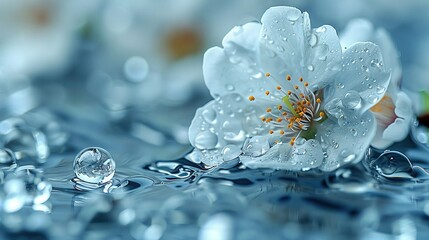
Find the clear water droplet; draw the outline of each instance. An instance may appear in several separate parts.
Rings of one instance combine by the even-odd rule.
[[[83,149],[76,157],[74,161],[73,166],[76,177],[85,182],[99,184],[105,183],[109,181],[113,178],[116,168],[115,162],[111,156],[109,152],[102,148],[96,147],[88,147],[90,148]]]
[[[149,70],[149,65],[145,59],[141,57],[137,56],[135,56],[130,58],[125,62],[124,67],[124,73],[126,77],[129,81],[135,82],[139,82],[143,80],[148,76]]]
[[[313,47],[317,44],[318,40],[318,38],[316,34],[312,33],[309,38],[309,43],[311,47]]]
[[[307,66],[307,69],[312,72],[313,70],[314,72],[314,66],[310,64],[310,65]]]
[[[343,100],[342,98],[342,102],[343,106],[349,109],[359,109],[361,106],[361,98],[359,93],[355,91],[350,91],[345,94]]]
[[[205,109],[204,111],[203,109],[202,115],[203,119],[207,122],[213,124],[216,120],[216,112],[214,110],[210,109]]]
[[[301,12],[297,9],[290,9],[286,14],[286,18],[290,21],[294,22],[298,20],[301,16]]]
[[[376,90],[377,94],[383,94],[385,92],[386,88],[382,86],[378,85],[380,86],[377,86]]]
[[[227,145],[222,149],[222,153],[224,161],[229,161],[234,159],[238,157],[242,152],[240,147],[236,145]]]

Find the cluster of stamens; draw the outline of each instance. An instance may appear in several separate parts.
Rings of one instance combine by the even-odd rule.
[[[281,86],[276,86],[275,91],[271,92],[268,90],[265,91],[265,95],[273,100],[278,100],[278,104],[266,108],[266,114],[261,117],[262,122],[270,127],[269,134],[273,134],[277,131],[281,135],[289,139],[289,143],[293,145],[298,137],[304,132],[310,130],[315,122],[325,119],[325,114],[321,109],[321,99],[314,93],[308,88],[310,83],[303,81],[305,80],[300,76],[299,81],[300,86],[293,84],[290,90],[283,90]],[[290,83],[292,79],[290,75],[286,75],[286,80]],[[255,101],[256,99],[253,95],[248,98],[251,101]],[[265,77],[272,77],[270,73],[266,73]]]

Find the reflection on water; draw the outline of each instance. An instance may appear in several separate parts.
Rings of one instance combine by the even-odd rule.
[[[425,239],[426,235],[419,236],[423,232],[427,232],[429,215],[428,173],[423,169],[427,166],[421,161],[414,162],[400,152],[370,150],[361,164],[338,170],[326,176],[259,169],[248,169],[235,160],[211,169],[183,158],[189,151],[188,147],[170,152],[168,158],[166,153],[158,155],[172,160],[157,160],[157,155],[137,139],[129,139],[119,146],[117,142],[105,146],[116,160],[116,172],[112,179],[102,184],[87,182],[76,177],[73,167],[74,154],[83,146],[91,143],[92,136],[81,135],[81,141],[70,141],[67,151],[52,153],[50,165],[45,165],[44,172],[36,172],[53,186],[50,198],[43,189],[35,186],[29,191],[35,202],[21,200],[22,204],[12,211],[4,208],[12,197],[22,195],[10,192],[9,184],[13,170],[2,172],[5,183],[1,193],[2,238],[9,239],[32,236],[37,239],[54,239],[63,238],[65,233],[71,239],[265,239],[268,235],[272,239],[329,239],[336,238],[359,239],[389,239],[394,236],[403,239]],[[136,140],[141,144],[141,158],[126,155],[129,146],[134,146]],[[26,167],[28,173],[37,170],[33,167]],[[35,177],[32,183],[40,180]]]

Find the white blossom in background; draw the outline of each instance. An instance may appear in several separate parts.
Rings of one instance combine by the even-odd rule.
[[[371,145],[377,148],[382,149],[389,147],[392,143],[404,140],[407,136],[409,132],[412,118],[413,118],[412,103],[407,94],[400,89],[400,84],[402,77],[402,68],[399,59],[399,54],[395,46],[388,33],[383,29],[375,29],[373,25],[368,21],[363,19],[357,19],[349,22],[345,30],[340,36],[341,44],[345,49],[357,42],[363,42],[370,41],[375,43],[380,46],[384,61],[384,65],[386,69],[391,71],[391,80],[386,93],[380,102],[370,109],[375,114],[377,121],[377,131]],[[377,89],[381,91],[385,89]]]
[[[266,11],[260,23],[252,22],[236,27],[227,34],[222,42],[223,48],[217,47],[211,48],[205,53],[203,66],[204,80],[214,100],[197,110],[196,114],[189,129],[189,140],[195,148],[191,158],[200,160],[208,165],[215,165],[239,157],[243,164],[251,168],[267,168],[291,170],[295,171],[317,169],[324,171],[332,171],[343,165],[359,161],[376,133],[376,119],[370,110],[384,95],[390,81],[390,72],[385,70],[379,46],[369,42],[355,43],[343,52],[335,29],[326,25],[312,30],[308,14],[292,7],[273,7]]]

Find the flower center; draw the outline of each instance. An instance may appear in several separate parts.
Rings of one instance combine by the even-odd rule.
[[[264,124],[268,125],[270,134],[274,134],[276,132],[288,139],[292,146],[297,138],[300,137],[307,139],[311,139],[315,137],[316,133],[315,122],[322,122],[327,118],[321,106],[322,100],[318,97],[319,93],[315,93],[308,88],[309,84],[301,77],[299,80],[299,85],[291,85],[290,90],[284,91],[281,86],[276,86],[275,92],[265,91],[265,95],[275,102],[275,106],[268,106],[266,109],[266,114],[260,118]],[[253,96],[249,96],[249,101],[254,101],[257,99]],[[285,79],[290,82],[292,77],[288,74]],[[271,77],[271,73],[266,73],[265,77]]]

